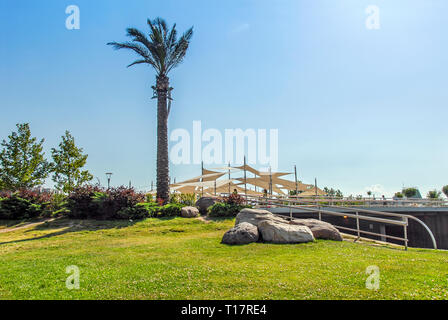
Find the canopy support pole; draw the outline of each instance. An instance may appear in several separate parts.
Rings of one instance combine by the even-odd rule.
[[[228,164],[228,177],[229,181],[228,188],[228,194],[230,197],[230,178],[231,180],[230,171],[230,161]]]
[[[297,170],[296,165],[294,165],[295,179],[295,196],[298,197],[298,185],[297,174]]]
[[[247,205],[247,183],[246,178],[247,180],[246,175],[246,156],[244,156],[244,177],[245,193],[245,199]]]

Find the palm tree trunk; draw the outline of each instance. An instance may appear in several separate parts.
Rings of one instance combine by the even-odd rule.
[[[157,82],[156,86],[157,90],[157,132],[157,198],[161,199],[165,202],[169,200],[169,170],[168,147],[168,133],[167,122],[168,118],[167,105],[167,100],[169,85],[169,78],[164,75],[157,76]]]

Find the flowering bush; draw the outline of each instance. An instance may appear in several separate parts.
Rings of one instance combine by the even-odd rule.
[[[124,209],[134,208],[134,206],[145,201],[146,198],[144,194],[136,192],[133,188],[128,188],[123,186],[121,187],[108,189],[103,196],[97,198],[100,203],[101,219],[125,219],[129,217],[123,216],[123,212],[117,214]],[[130,212],[129,210],[125,212]]]
[[[42,192],[38,190],[21,189],[15,193],[19,198],[25,199],[29,201],[34,204],[47,204],[51,202],[53,197],[53,193],[46,192]]]
[[[9,192],[0,192],[0,219],[26,219],[38,217],[63,216],[75,219],[96,219],[100,220],[111,219],[141,219],[149,217],[167,217],[180,216],[181,208],[186,205],[192,203],[193,199],[190,195],[183,197],[179,197],[177,202],[166,204],[160,198],[158,202],[148,201],[153,199],[143,193],[137,192],[132,188],[121,187],[105,189],[98,186],[87,185],[76,188],[67,195],[61,194],[44,193],[34,190],[21,190],[15,193]]]
[[[245,202],[245,198],[236,193],[232,193],[227,197],[223,197],[222,202],[223,202],[230,205],[243,205]]]
[[[126,219],[138,217],[142,215],[138,210],[134,210],[136,205],[145,201],[146,199],[145,194],[137,192],[132,188],[123,187],[111,188],[106,190],[96,186],[85,186],[74,189],[68,196],[68,207],[70,211],[68,217],[82,219],[88,218],[95,219]]]
[[[99,213],[99,202],[96,200],[105,194],[102,193],[103,189],[97,186],[86,185],[86,186],[77,187],[68,195],[67,200],[67,207],[69,211],[67,214],[68,217],[73,218],[81,219],[92,218],[98,218],[100,214]]]

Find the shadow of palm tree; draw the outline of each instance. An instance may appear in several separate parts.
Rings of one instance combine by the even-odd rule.
[[[94,231],[110,229],[122,229],[133,225],[138,221],[124,220],[80,220],[62,219],[63,218],[43,223],[25,231],[24,234],[37,231],[49,231],[54,230],[56,231],[39,236],[30,238],[0,242],[0,245],[14,243],[18,243],[31,241],[54,237],[69,233],[85,231]]]
[[[37,219],[35,220],[0,220],[0,227],[7,228],[12,228],[16,227],[29,223],[37,222],[41,220]]]

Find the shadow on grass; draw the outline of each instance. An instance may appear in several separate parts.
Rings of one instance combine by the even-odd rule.
[[[197,218],[197,219],[201,220],[205,222],[220,222],[231,221],[235,219],[235,217],[213,217],[202,215]]]
[[[0,220],[0,230],[3,229],[7,229],[16,227],[20,227],[25,225],[43,221],[45,219],[33,219],[29,220]]]
[[[132,226],[139,221],[119,220],[73,220],[64,218],[60,218],[52,221],[48,221],[24,232],[25,234],[30,232],[50,230],[56,229],[57,231],[31,238],[1,242],[0,245],[14,243],[18,243],[50,238],[73,232],[106,230],[109,229],[120,229]]]

